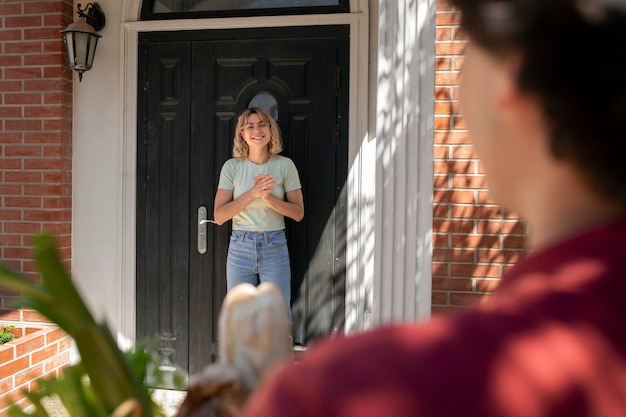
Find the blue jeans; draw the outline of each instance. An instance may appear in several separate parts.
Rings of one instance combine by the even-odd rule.
[[[283,230],[264,232],[254,232],[233,230],[231,235],[226,265],[227,289],[229,291],[238,284],[249,283],[255,286],[263,282],[269,282],[275,284],[283,296],[286,303],[289,321],[291,325],[290,295],[291,291],[290,287],[291,279],[290,262],[285,233]]]

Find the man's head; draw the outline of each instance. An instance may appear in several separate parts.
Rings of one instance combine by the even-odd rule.
[[[543,122],[549,152],[554,159],[572,164],[581,174],[590,189],[603,198],[619,204],[626,210],[626,0],[449,0],[463,13],[462,27],[471,38],[466,64],[469,73],[464,75],[462,90],[463,109],[469,129],[481,157],[486,164],[491,156],[482,153],[492,152],[494,161],[499,147],[506,147],[505,138],[498,144],[495,137],[480,150],[482,139],[505,132],[507,119],[496,114],[489,114],[504,98],[493,96],[506,90],[506,82],[513,83],[517,91],[536,103]],[[524,152],[524,147],[519,144],[516,152]],[[510,80],[504,79],[507,72]]]

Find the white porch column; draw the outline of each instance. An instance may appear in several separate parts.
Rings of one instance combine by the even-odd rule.
[[[431,305],[431,282],[433,186],[433,148],[436,0],[378,0],[378,57],[376,124],[377,154],[375,211],[376,215],[374,289],[372,318],[375,325],[421,320],[429,318]]]

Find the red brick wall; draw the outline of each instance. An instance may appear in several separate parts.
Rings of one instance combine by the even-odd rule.
[[[433,313],[450,313],[478,302],[489,295],[496,287],[503,273],[525,253],[523,247],[527,227],[513,215],[505,213],[488,195],[483,168],[474,151],[458,108],[458,75],[463,62],[462,52],[467,40],[459,30],[460,14],[443,1],[437,0],[436,78],[434,163],[435,167],[433,245],[433,282],[432,307]]]
[[[54,327],[40,329],[25,327],[20,329],[21,337],[10,342],[0,346],[0,416],[6,415],[8,404],[15,403],[24,407],[27,403],[23,391],[35,388],[35,380],[41,377],[60,376],[62,369],[68,365],[70,357],[71,339],[61,330]]]
[[[64,259],[69,263],[71,257],[72,105],[72,74],[65,62],[64,44],[59,32],[73,20],[72,0],[0,0],[0,241],[0,260],[20,271],[36,278],[32,260],[31,240],[33,235],[45,231],[55,233]],[[0,316],[7,310],[6,300],[13,295],[0,289]]]

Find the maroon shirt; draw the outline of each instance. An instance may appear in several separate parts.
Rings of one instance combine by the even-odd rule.
[[[422,325],[388,327],[355,336],[330,340],[313,348],[299,364],[286,367],[263,385],[241,413],[241,417],[339,417],[471,417],[509,417],[567,416],[626,417],[626,220],[584,234],[546,250],[534,254],[511,270],[488,305],[482,306],[450,319],[435,319]]]

